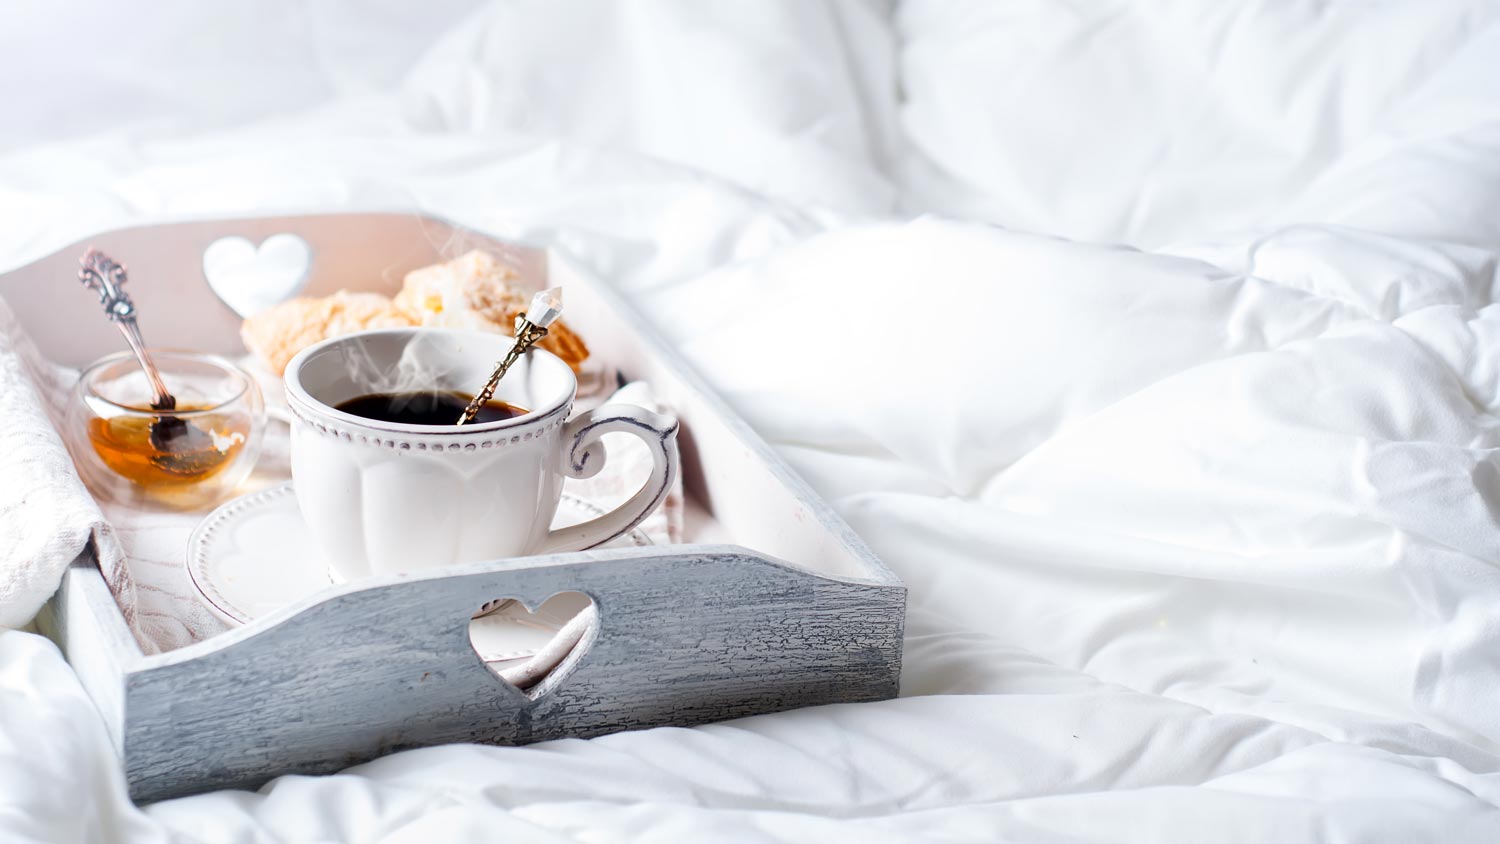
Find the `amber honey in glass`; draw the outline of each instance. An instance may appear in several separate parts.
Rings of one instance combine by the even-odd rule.
[[[88,421],[88,438],[93,449],[109,469],[133,483],[151,486],[189,486],[208,480],[232,466],[244,448],[250,433],[248,419],[228,414],[208,412],[184,422],[208,434],[207,446],[188,452],[161,445],[159,436],[153,438],[152,429],[162,424],[157,416],[116,416],[112,418],[93,418]],[[206,408],[182,407],[181,412],[198,411]],[[139,408],[142,414],[152,413],[151,408]]]
[[[151,389],[130,353],[109,356],[84,370],[73,396],[69,425],[75,463],[93,493],[103,499],[163,506],[173,509],[195,509],[213,505],[232,495],[250,472],[259,453],[265,417],[260,391],[250,376],[221,357],[188,352],[156,351],[152,357],[178,404],[171,412],[150,408]]]

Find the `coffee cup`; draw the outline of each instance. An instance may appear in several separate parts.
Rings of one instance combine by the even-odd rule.
[[[678,472],[677,421],[671,417],[630,405],[606,405],[571,416],[578,383],[569,365],[538,347],[520,357],[501,382],[494,398],[524,410],[520,416],[481,424],[405,424],[346,413],[337,406],[394,387],[474,393],[514,342],[511,337],[484,332],[426,328],[371,330],[327,340],[303,350],[286,366],[285,386],[291,416],[291,468],[297,501],[310,533],[336,581],[514,556],[582,550],[602,544],[629,531],[662,503]],[[551,529],[565,479],[597,475],[606,458],[601,436],[622,431],[643,439],[652,456],[652,468],[639,491],[614,510],[575,526]]]

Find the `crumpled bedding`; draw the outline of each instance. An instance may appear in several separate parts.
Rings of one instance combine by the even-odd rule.
[[[837,508],[911,589],[901,699],[810,709],[688,729],[662,729],[519,748],[451,746],[401,753],[324,778],[282,777],[257,793],[223,792],[133,807],[92,707],[52,645],[30,633],[0,632],[0,829],[15,840],[787,840],[1494,841],[1500,831],[1500,422],[1500,95],[1500,26],[1491,3],[1422,4],[1312,27],[1304,4],[1260,2],[1235,15],[1091,4],[767,3],[767,11],[622,3],[591,31],[588,3],[452,8],[437,50],[402,52],[361,84],[212,129],[196,101],[158,103],[151,121],[22,142],[0,151],[0,266],[14,266],[100,228],[137,221],[262,210],[418,207],[497,234],[553,242],[623,289],[706,378]],[[1064,115],[1088,134],[1074,143],[1134,149],[1150,122],[1103,125],[1137,96],[1145,113],[1171,113],[1213,95],[1171,130],[1162,168],[1075,166],[1088,152],[1047,144],[1046,118]],[[1194,98],[1148,85],[1171,75],[1120,55],[1175,57],[1224,73]],[[1002,49],[1030,71],[1027,97],[996,109],[984,70]],[[1275,73],[1235,71],[1236,32],[1252,46],[1308,25],[1320,48],[1251,51]],[[1280,100],[1283,155],[1223,146]],[[1135,216],[1073,214],[1090,197],[1156,196],[1165,184],[1193,202],[1143,203]],[[931,138],[958,142],[1004,113],[1008,144],[949,157]],[[1031,194],[985,178],[1009,166],[1037,176]],[[725,68],[695,75],[679,71],[713,44]],[[391,7],[349,21],[383,31],[408,14]],[[251,39],[280,24],[275,5],[241,26]],[[665,139],[631,121],[676,118]],[[586,43],[554,76],[544,58]],[[1373,40],[1391,60],[1363,73]],[[721,134],[736,119],[757,132]]]

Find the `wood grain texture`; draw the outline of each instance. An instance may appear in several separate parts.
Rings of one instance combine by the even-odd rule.
[[[37,621],[39,629],[56,643],[66,656],[102,717],[108,733],[118,749],[122,744],[125,713],[125,674],[141,663],[142,654],[99,570],[91,544],[68,566],[58,590],[39,615]]]
[[[255,787],[276,774],[329,772],[400,749],[457,741],[515,744],[663,725],[689,725],[817,704],[885,699],[897,694],[905,589],[837,581],[776,563],[734,546],[696,546],[678,549],[636,548],[501,561],[422,578],[396,578],[359,585],[202,644],[147,660],[127,678],[124,754],[134,797],[150,801],[216,786]],[[554,673],[527,695],[501,680],[479,659],[468,642],[468,618],[486,600],[514,596],[534,608],[555,593],[572,589],[590,595],[599,607],[599,625]]]
[[[165,654],[142,657],[96,566],[84,559],[74,566],[47,611],[47,631],[62,646],[116,736],[135,798],[153,800],[221,787],[253,787],[283,772],[326,773],[397,750],[453,741],[515,744],[663,725],[690,725],[810,705],[885,699],[899,691],[906,589],[838,516],[666,346],[620,296],[558,253],[496,240],[426,216],[368,213],[179,222],[105,232],[89,240],[158,282],[137,299],[163,313],[183,307],[198,316],[153,327],[156,343],[235,354],[238,319],[183,267],[198,267],[203,248],[222,236],[295,232],[311,244],[315,256],[306,294],[324,295],[358,277],[389,293],[406,271],[477,247],[503,253],[532,285],[562,284],[568,288],[570,322],[619,375],[648,381],[681,421],[682,468],[687,495],[730,544],[618,549],[502,560],[344,586],[203,642]],[[558,591],[586,592],[599,607],[599,624],[549,677],[525,694],[494,676],[468,644],[469,614],[492,598],[519,597],[533,608]],[[82,363],[118,343],[104,321],[79,325],[59,317],[72,311],[52,278],[72,273],[80,243],[0,277],[0,287],[45,352],[60,363]]]

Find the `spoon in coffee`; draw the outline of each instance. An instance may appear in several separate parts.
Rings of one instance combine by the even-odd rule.
[[[492,398],[500,380],[520,356],[547,335],[549,326],[558,319],[562,310],[561,288],[552,288],[535,294],[526,312],[517,316],[515,320],[515,342],[504,358],[497,363],[486,384],[475,396],[456,422],[457,426],[471,422],[481,408]]]
[[[145,374],[153,394],[150,406],[152,410],[169,412],[177,410],[177,401],[167,388],[144,343],[136,319],[136,309],[123,287],[127,279],[125,267],[91,247],[80,261],[79,280],[87,288],[97,294],[108,318],[120,329]],[[225,455],[217,448],[213,436],[179,416],[163,415],[151,419],[148,433],[150,445],[157,452],[150,460],[165,472],[197,477],[225,460]]]

